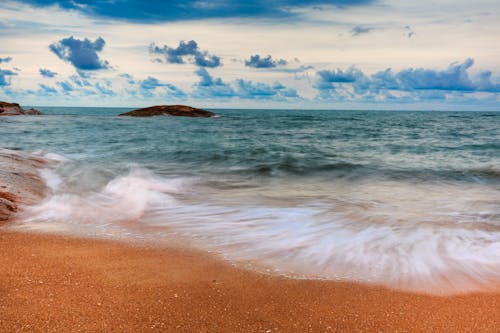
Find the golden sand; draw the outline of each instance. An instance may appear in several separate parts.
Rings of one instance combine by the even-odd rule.
[[[186,250],[148,247],[143,247],[115,242],[0,231],[0,332],[500,332],[500,293],[487,293],[440,297],[392,291],[384,288],[339,282],[296,280],[264,275],[240,269],[206,255]]]

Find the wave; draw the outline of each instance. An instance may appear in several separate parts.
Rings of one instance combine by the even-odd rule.
[[[484,167],[467,169],[465,173],[482,177],[500,180],[500,169],[496,166],[486,166]]]
[[[500,285],[500,214],[497,189],[459,184],[420,184],[397,181],[332,182],[294,183],[290,181],[261,184],[244,181],[244,186],[230,186],[230,181],[220,183],[192,177],[162,177],[146,169],[134,167],[125,173],[102,176],[101,171],[91,168],[85,171],[93,175],[82,176],[82,169],[75,167],[64,172],[46,169],[40,172],[53,192],[42,204],[24,208],[18,228],[92,236],[143,239],[166,241],[180,237],[201,248],[216,252],[227,259],[254,269],[272,272],[298,278],[313,278],[355,281],[380,284],[394,288],[430,293],[451,293],[483,290]],[[82,186],[74,182],[78,178],[83,183],[95,181],[95,186]]]

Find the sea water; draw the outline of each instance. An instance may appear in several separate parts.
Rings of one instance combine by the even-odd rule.
[[[75,234],[85,236],[143,240],[169,244],[178,242],[216,253],[231,262],[259,270],[295,277],[354,281],[379,284],[400,289],[436,293],[464,292],[496,288],[500,283],[500,112],[451,112],[284,110],[214,110],[221,118],[162,117],[146,118],[116,117],[129,109],[39,107],[44,117],[3,117],[0,121],[3,148],[28,150],[58,161],[57,167],[40,171],[52,191],[42,203],[24,209],[16,228]]]

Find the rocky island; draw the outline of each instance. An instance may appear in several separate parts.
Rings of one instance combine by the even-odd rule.
[[[213,113],[202,109],[201,109],[183,105],[159,105],[135,110],[120,114],[119,116],[147,117],[156,116],[174,116],[197,117],[213,117],[217,115]]]
[[[12,103],[0,101],[0,116],[5,116],[26,115],[39,115],[43,114],[41,112],[37,110],[32,108],[28,110],[27,111],[20,107],[20,105],[16,103]]]

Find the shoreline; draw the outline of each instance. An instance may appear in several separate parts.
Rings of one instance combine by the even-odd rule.
[[[206,332],[308,332],[407,331],[492,332],[500,326],[500,293],[479,293],[450,296],[431,296],[390,290],[383,287],[361,285],[356,283],[312,280],[297,280],[261,274],[236,267],[210,256],[188,250],[126,244],[105,240],[88,239],[0,230],[0,266],[4,268],[0,277],[0,331],[18,332],[29,331],[105,331],[134,332],[153,331]]]
[[[30,204],[41,200],[46,189],[36,171],[50,164],[50,160],[23,152],[0,150],[0,179],[3,190],[0,194],[16,207],[12,211],[6,208],[4,221],[0,225],[0,332],[92,331],[121,332],[315,332],[398,331],[494,332],[500,326],[500,291],[441,296],[432,296],[343,281],[293,279],[249,270],[207,253],[186,247],[162,246],[155,244],[122,242],[115,240],[9,230],[8,223],[14,221],[17,204]]]

